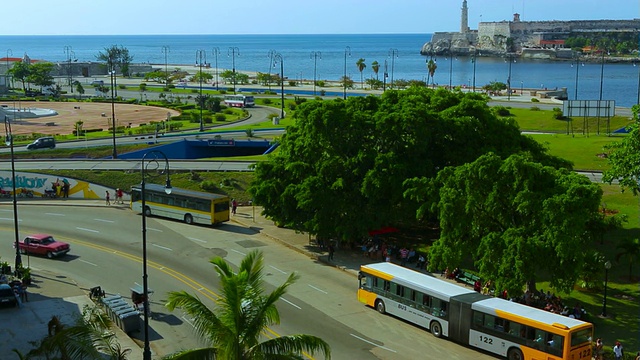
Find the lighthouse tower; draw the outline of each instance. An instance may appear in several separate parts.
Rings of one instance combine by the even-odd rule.
[[[468,19],[468,12],[467,1],[463,0],[461,12],[461,23],[460,32],[463,33],[467,33],[469,32]]]

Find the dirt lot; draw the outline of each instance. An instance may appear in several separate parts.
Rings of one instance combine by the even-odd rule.
[[[17,134],[27,134],[38,133],[50,135],[61,134],[71,134],[74,130],[76,121],[83,121],[83,129],[107,129],[112,126],[111,117],[111,103],[46,102],[22,102],[18,106],[22,109],[29,108],[51,109],[56,111],[58,115],[12,121],[12,133]],[[115,103],[115,110],[116,126],[137,126],[141,124],[147,124],[151,121],[165,121],[169,112],[173,116],[178,116],[179,112],[166,108]],[[5,105],[11,108],[18,105],[14,102],[0,102],[0,105]]]

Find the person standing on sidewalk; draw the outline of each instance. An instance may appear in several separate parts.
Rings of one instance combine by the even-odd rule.
[[[110,195],[109,191],[106,191],[106,197],[105,195],[106,204],[107,206],[111,205],[110,199]]]
[[[334,258],[334,254],[335,250],[334,246],[332,242],[329,242],[328,249],[329,254],[328,257],[328,261],[332,261]]]

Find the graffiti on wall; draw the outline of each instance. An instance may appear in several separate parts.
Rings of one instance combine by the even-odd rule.
[[[73,198],[96,199],[102,198],[94,191],[102,191],[103,187],[94,185],[84,181],[63,177],[32,173],[16,172],[15,177],[15,182],[16,194],[22,196],[26,194],[38,197],[58,197],[62,198],[66,197]],[[13,184],[11,171],[0,171],[0,188],[3,194],[13,194]]]

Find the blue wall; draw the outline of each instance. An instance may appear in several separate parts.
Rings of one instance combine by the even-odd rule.
[[[168,144],[160,144],[152,150],[159,150],[166,154],[169,159],[194,159],[218,157],[261,155],[271,148],[273,144],[266,140],[235,140],[231,139],[219,140],[210,139],[194,140],[183,139],[183,140]],[[133,152],[118,155],[118,159],[140,159],[150,150],[149,148]]]

